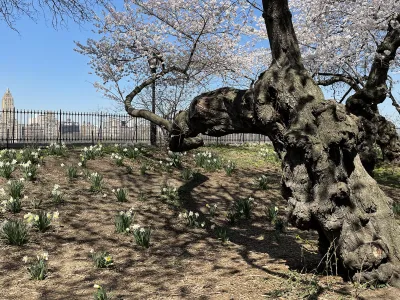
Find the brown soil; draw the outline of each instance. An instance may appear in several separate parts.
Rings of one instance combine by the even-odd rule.
[[[117,167],[109,155],[88,162],[88,170],[101,173],[104,177],[104,188],[101,194],[90,193],[88,180],[82,176],[70,183],[60,163],[70,164],[78,162],[80,152],[71,150],[67,158],[45,157],[36,181],[26,183],[25,193],[30,198],[43,199],[41,208],[47,211],[59,210],[60,220],[46,232],[42,233],[31,230],[29,243],[20,247],[1,243],[0,270],[1,299],[7,300],[64,299],[93,299],[94,284],[104,285],[115,299],[351,299],[357,296],[361,299],[398,299],[398,291],[392,288],[383,288],[375,290],[360,288],[338,276],[327,276],[314,270],[321,260],[316,251],[316,234],[312,232],[303,232],[288,226],[286,233],[276,236],[273,226],[266,219],[265,209],[270,205],[277,205],[283,217],[285,204],[279,192],[280,171],[277,165],[264,163],[241,165],[241,156],[234,157],[240,167],[230,178],[222,171],[211,173],[200,170],[202,175],[194,181],[184,182],[180,177],[180,171],[176,169],[170,174],[156,169],[142,176],[139,169],[140,162],[125,160],[124,164],[133,166],[133,174],[127,174],[126,167]],[[229,227],[229,243],[223,244],[210,228],[211,224],[226,225],[226,214],[235,199],[252,195],[257,200],[252,219]],[[143,249],[135,245],[132,235],[115,233],[114,218],[120,210],[127,210],[132,207],[136,210],[136,223],[152,227],[151,248]],[[160,189],[166,182],[180,188],[184,203],[182,209],[198,211],[206,222],[205,228],[189,228],[178,216],[180,210],[164,202],[160,197]],[[43,250],[49,253],[49,275],[44,281],[30,280],[26,267],[22,260],[24,256],[34,257]],[[108,251],[114,257],[114,267],[107,269],[96,269],[90,257],[90,249]],[[64,204],[57,206],[52,203],[50,193],[56,182],[66,194]],[[29,201],[25,200],[22,211],[14,216],[9,212],[0,215],[0,221],[16,217],[22,219],[24,214],[35,211]],[[110,190],[121,187],[127,188],[129,192],[128,202],[118,203]],[[268,176],[270,188],[264,192],[254,186],[254,179],[264,173]],[[218,204],[216,217],[211,218],[205,205]],[[386,192],[399,201],[399,189],[385,188]],[[156,166],[161,154],[156,152],[153,157],[145,158]],[[184,166],[194,167],[189,153]],[[146,200],[138,201],[139,192],[145,192]],[[6,180],[0,178],[0,187],[5,187]],[[19,173],[15,170],[14,177],[19,179]]]

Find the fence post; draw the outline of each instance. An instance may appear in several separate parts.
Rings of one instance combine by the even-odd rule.
[[[138,136],[137,131],[138,131],[138,127],[137,120],[139,119],[135,118],[135,142],[137,143]]]
[[[15,135],[14,137],[15,129],[15,106],[13,109],[13,119],[12,134],[12,143],[16,142],[15,141]]]
[[[7,128],[6,139],[6,148],[9,149],[9,128]]]
[[[92,128],[91,132],[92,140],[92,144],[94,147],[94,132]]]
[[[59,144],[61,144],[61,141],[62,137],[61,139],[62,129],[62,111],[60,108],[59,117]]]

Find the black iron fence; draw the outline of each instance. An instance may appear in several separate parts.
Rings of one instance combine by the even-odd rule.
[[[150,143],[150,122],[141,118],[134,118],[125,114],[93,113],[60,111],[26,110],[20,110],[15,109],[0,111],[0,148],[16,147],[28,144],[36,144],[40,145],[55,142],[59,143],[64,142],[68,144],[95,144],[99,142],[104,143]],[[215,137],[203,136],[206,144],[215,143],[228,144],[250,142],[264,142],[269,141],[267,137],[256,134],[231,134],[220,138]],[[162,133],[160,130],[159,135],[159,140],[162,141]]]
[[[48,144],[54,142],[72,144],[95,144],[99,142],[104,143],[150,143],[150,122],[141,118],[134,118],[125,114],[93,113],[78,112],[31,110],[0,110],[0,148],[16,147],[28,144]],[[269,141],[268,137],[259,134],[242,133],[238,134],[232,134],[221,137],[202,136],[206,144],[232,144],[253,143],[264,143]],[[163,140],[162,132],[159,130],[159,140],[161,144]],[[400,128],[397,129],[400,135]]]

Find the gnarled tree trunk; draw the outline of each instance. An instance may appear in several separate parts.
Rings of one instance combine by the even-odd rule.
[[[388,96],[388,89],[387,84],[390,62],[394,60],[397,50],[400,46],[400,16],[399,14],[389,22],[386,36],[377,48],[376,52],[368,78],[364,87],[359,90],[346,101],[346,107],[349,112],[359,117],[359,124],[360,132],[358,148],[363,164],[367,171],[371,173],[375,165],[377,156],[374,148],[375,144],[381,148],[384,159],[396,163],[400,163],[400,142],[399,137],[393,124],[380,115],[378,109],[378,104],[382,103]]]
[[[334,243],[338,257],[344,268],[362,282],[382,282],[400,286],[400,242],[399,229],[392,212],[392,200],[385,195],[363,167],[358,153],[360,133],[359,129],[363,119],[349,113],[352,109],[362,107],[373,115],[377,101],[369,102],[367,106],[361,106],[364,99],[377,99],[385,91],[384,74],[378,71],[383,68],[375,63],[371,71],[371,83],[361,92],[353,96],[346,108],[334,101],[326,101],[321,90],[304,68],[292,22],[287,0],[263,0],[264,17],[271,47],[272,64],[259,78],[252,89],[242,90],[223,88],[200,95],[193,100],[188,110],[180,112],[172,123],[150,112],[134,109],[131,104],[133,98],[146,86],[150,85],[157,77],[150,78],[137,87],[125,99],[125,110],[132,116],[146,118],[170,132],[170,150],[183,151],[203,146],[203,140],[197,135],[203,133],[214,136],[240,132],[260,133],[268,136],[282,160],[282,194],[288,202],[290,222],[300,229],[314,229],[318,231],[322,247],[328,243]],[[174,71],[172,68],[163,70],[158,76]]]
[[[254,132],[268,135],[282,159],[282,193],[289,206],[289,217],[293,225],[301,229],[314,229],[318,231],[322,240],[335,244],[337,254],[344,268],[362,282],[382,282],[400,286],[400,242],[399,229],[391,209],[392,200],[385,195],[363,167],[358,152],[359,118],[348,113],[345,107],[333,101],[325,101],[323,93],[304,68],[293,27],[287,1],[279,0],[263,0],[264,16],[272,51],[273,62],[267,71],[262,74],[252,89],[246,91],[225,88],[201,95],[195,98],[187,111],[181,112],[171,126],[170,147],[172,151],[182,151],[202,145],[201,139],[195,137],[200,133],[217,136],[235,132]]]

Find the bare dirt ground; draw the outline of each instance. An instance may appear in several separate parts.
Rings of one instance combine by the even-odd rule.
[[[80,151],[70,150],[65,158],[46,156],[38,174],[38,180],[25,184],[25,194],[31,199],[42,199],[41,209],[48,211],[59,210],[60,218],[46,233],[31,230],[28,244],[20,247],[0,243],[0,299],[13,300],[93,299],[94,284],[105,286],[114,299],[351,299],[398,299],[399,291],[389,287],[374,290],[360,287],[337,276],[330,276],[314,270],[321,261],[321,256],[316,252],[317,236],[314,232],[302,232],[289,226],[284,234],[277,236],[273,227],[267,220],[265,210],[270,205],[278,206],[280,215],[285,216],[285,201],[281,198],[279,189],[280,173],[279,165],[263,161],[257,154],[258,147],[239,151],[233,147],[211,149],[223,157],[236,161],[238,168],[230,178],[224,171],[208,172],[198,169],[201,174],[196,180],[186,182],[180,178],[181,170],[175,169],[170,173],[158,171],[157,163],[165,154],[154,152],[144,159],[156,167],[145,175],[140,175],[140,160],[125,160],[123,164],[133,166],[133,174],[128,174],[125,167],[117,167],[109,155],[88,162],[88,171],[101,173],[104,177],[103,193],[96,194],[89,192],[90,182],[82,176],[71,182],[67,178],[65,170],[60,164],[78,164]],[[243,221],[228,228],[229,243],[224,244],[218,240],[211,228],[211,224],[226,225],[226,213],[236,198],[254,196],[256,203],[251,220]],[[136,213],[135,223],[152,227],[151,247],[143,249],[135,245],[132,235],[115,233],[114,218],[120,210],[127,210],[133,206]],[[179,188],[184,202],[182,209],[198,211],[206,222],[205,228],[189,228],[178,216],[180,210],[164,202],[160,197],[160,189],[166,182]],[[34,257],[43,250],[49,253],[49,275],[44,281],[30,280],[26,267],[22,260],[24,256]],[[96,269],[90,257],[90,249],[108,251],[114,257],[114,267],[106,269]],[[0,221],[12,218],[23,218],[23,214],[36,211],[28,200],[24,200],[21,213],[14,215],[8,212],[0,214]],[[55,183],[66,193],[65,203],[57,206],[52,203],[50,193]],[[128,203],[117,202],[111,190],[118,188],[128,188]],[[269,189],[264,191],[258,189],[254,184],[254,179],[264,174],[268,177]],[[400,203],[399,187],[383,186],[384,190]],[[184,166],[195,169],[191,152],[184,158]],[[206,203],[218,206],[216,216],[211,218],[206,207]],[[7,184],[3,177],[0,181],[0,188]],[[14,171],[13,178],[20,178],[19,171]],[[139,193],[145,194],[145,199],[139,199]]]

